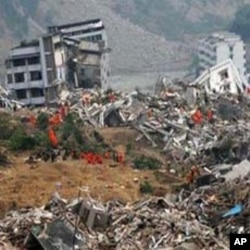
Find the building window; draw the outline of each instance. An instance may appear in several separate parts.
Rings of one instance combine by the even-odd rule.
[[[53,71],[47,71],[48,83],[50,84],[55,80],[55,76]]]
[[[52,42],[50,38],[44,38],[44,48],[45,52],[52,52]]]
[[[30,72],[30,80],[33,81],[41,80],[42,79],[42,75],[40,71],[34,71]]]
[[[27,93],[26,89],[19,89],[21,90],[16,90],[16,93],[17,99],[26,99],[27,97]]]
[[[102,39],[102,35],[98,34],[100,35],[97,35],[98,42],[99,41],[103,40]]]
[[[13,79],[12,74],[8,74],[7,76],[7,80],[8,84],[12,84],[13,83]]]
[[[25,78],[24,73],[16,73],[14,74],[15,82],[16,83],[21,83],[25,82]]]
[[[53,59],[52,55],[46,55],[46,64],[47,68],[53,68]]]
[[[228,71],[226,70],[223,70],[221,73],[220,71],[221,79],[222,80],[228,79],[229,75],[228,77]]]
[[[85,74],[85,69],[81,68],[80,71],[80,73],[83,77]]]
[[[14,67],[25,66],[25,59],[17,59],[13,60],[13,65]]]
[[[32,58],[28,58],[28,65],[31,65],[40,64],[40,58],[38,57],[30,57]]]
[[[32,98],[43,97],[44,95],[43,89],[37,88],[34,88],[30,89],[31,96]]]

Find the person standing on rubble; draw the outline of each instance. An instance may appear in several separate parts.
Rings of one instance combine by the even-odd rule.
[[[214,117],[213,112],[210,106],[207,111],[207,118],[209,123],[213,124],[214,122]]]
[[[204,91],[204,104],[207,105],[209,104],[209,99],[208,95],[206,91]]]
[[[195,112],[192,116],[192,120],[193,120],[195,124],[201,124],[202,122],[202,117],[203,119],[202,115],[201,108],[198,106]]]
[[[17,106],[15,102],[13,105],[13,112],[16,112],[17,110]]]

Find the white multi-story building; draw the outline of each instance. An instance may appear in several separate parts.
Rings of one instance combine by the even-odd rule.
[[[80,51],[88,59],[81,63],[81,86],[74,84],[83,88],[95,87],[89,83],[94,83],[103,88],[108,88],[108,78],[110,73],[109,64],[109,50],[107,44],[107,38],[104,26],[100,19],[83,22],[58,26],[48,27],[48,33],[42,36],[37,40],[29,42],[22,42],[19,46],[12,48],[6,61],[7,81],[7,88],[15,91],[17,99],[27,105],[40,105],[57,101],[58,88],[61,83],[70,81],[69,74],[73,75],[73,81],[77,81],[78,68],[74,66],[72,71],[70,64],[77,56],[74,51]],[[90,43],[96,43],[95,49],[91,49],[80,45],[85,39]],[[93,66],[93,59],[91,62],[91,56],[98,55]]]
[[[208,69],[226,60],[231,59],[238,70],[242,79],[246,79],[247,72],[246,67],[246,52],[245,45],[241,37],[233,33],[227,32],[220,32],[218,33],[214,33],[201,40],[200,43],[198,55],[199,57],[199,74]]]
[[[60,66],[57,59],[57,44],[61,41],[59,36],[43,35],[38,40],[34,40],[30,42],[23,42],[18,46],[11,49],[8,59],[5,61],[7,74],[7,88],[14,91],[17,99],[27,105],[42,105],[46,103],[51,103],[56,101],[59,83],[65,79],[58,77],[57,71]]]

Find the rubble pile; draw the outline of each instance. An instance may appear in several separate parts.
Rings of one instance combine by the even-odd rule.
[[[154,147],[160,149],[171,160],[175,163],[187,162],[191,159],[204,166],[208,166],[214,164],[231,162],[236,163],[246,158],[248,143],[250,138],[249,127],[249,99],[239,95],[233,95],[229,93],[218,94],[216,93],[207,95],[204,89],[195,87],[186,86],[183,84],[164,88],[157,96],[143,94],[138,90],[128,94],[117,92],[110,90],[107,91],[95,90],[83,93],[81,91],[75,92],[62,92],[62,100],[67,101],[72,104],[70,110],[78,115],[86,126],[92,126],[96,128],[126,126],[131,126],[140,132],[139,136],[134,140],[138,142],[144,138]]]
[[[77,249],[166,249],[178,249],[179,245],[192,244],[198,249],[229,249],[229,233],[250,233],[250,222],[249,218],[250,206],[249,194],[250,186],[250,177],[248,174],[244,180],[239,178],[225,183],[216,183],[190,191],[183,189],[178,193],[158,198],[154,197],[131,204],[125,204],[117,200],[110,201],[103,205],[89,198],[67,201],[62,199],[57,195],[45,206],[41,208],[28,208],[10,212],[5,217],[0,223],[1,232],[0,237],[1,242],[11,243],[15,246],[22,247],[27,247],[28,242],[32,241],[30,234],[36,234],[37,240],[44,241],[53,236],[49,234],[49,228],[58,226],[67,228],[69,241],[63,243],[70,247],[73,241],[71,237],[77,234],[77,239],[81,241],[82,247]],[[52,229],[54,238],[58,237]],[[30,247],[26,249],[38,249]],[[36,228],[40,227],[40,231]]]
[[[29,208],[9,212],[0,223],[0,242],[27,249],[59,249],[117,249],[121,250],[142,249],[193,250],[197,249],[212,250],[229,249],[229,233],[250,233],[250,189],[250,147],[250,107],[249,98],[234,88],[234,93],[230,93],[224,81],[219,88],[213,81],[213,77],[207,72],[204,79],[199,80],[206,87],[186,85],[179,83],[172,86],[157,86],[157,95],[142,94],[139,90],[127,94],[110,90],[105,91],[97,89],[86,91],[78,90],[70,92],[63,89],[60,97],[61,101],[67,103],[62,115],[57,110],[55,116],[50,117],[48,127],[55,151],[58,145],[56,135],[59,131],[60,124],[65,123],[69,113],[74,113],[81,122],[77,126],[98,128],[109,127],[129,126],[137,130],[139,134],[135,141],[146,140],[155,148],[159,148],[173,168],[181,164],[186,173],[192,165],[191,171],[186,175],[188,181],[174,194],[169,194],[164,197],[154,197],[131,204],[125,204],[117,200],[109,201],[105,205],[90,198],[68,201],[61,199],[58,194],[54,195],[51,201],[42,208]],[[207,91],[211,86],[211,81],[218,88]],[[221,73],[216,70],[214,74],[219,78]],[[172,173],[178,173],[173,169],[168,169]],[[231,64],[221,65],[228,68]],[[36,119],[31,121],[36,126]],[[75,133],[78,140],[79,134]]]

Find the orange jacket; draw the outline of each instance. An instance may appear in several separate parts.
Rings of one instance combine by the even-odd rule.
[[[192,116],[193,121],[197,124],[201,124],[202,120],[202,114],[200,110],[196,110],[196,111]]]
[[[123,163],[124,161],[124,155],[122,153],[118,153],[117,156],[117,160],[119,163]]]
[[[29,119],[29,122],[33,125],[35,126],[36,124],[36,120],[35,116],[31,115]]]
[[[106,159],[110,159],[110,152],[105,152],[104,157]]]
[[[58,144],[58,140],[54,131],[52,128],[49,128],[48,134],[50,142],[51,142],[52,146],[57,146]]]

